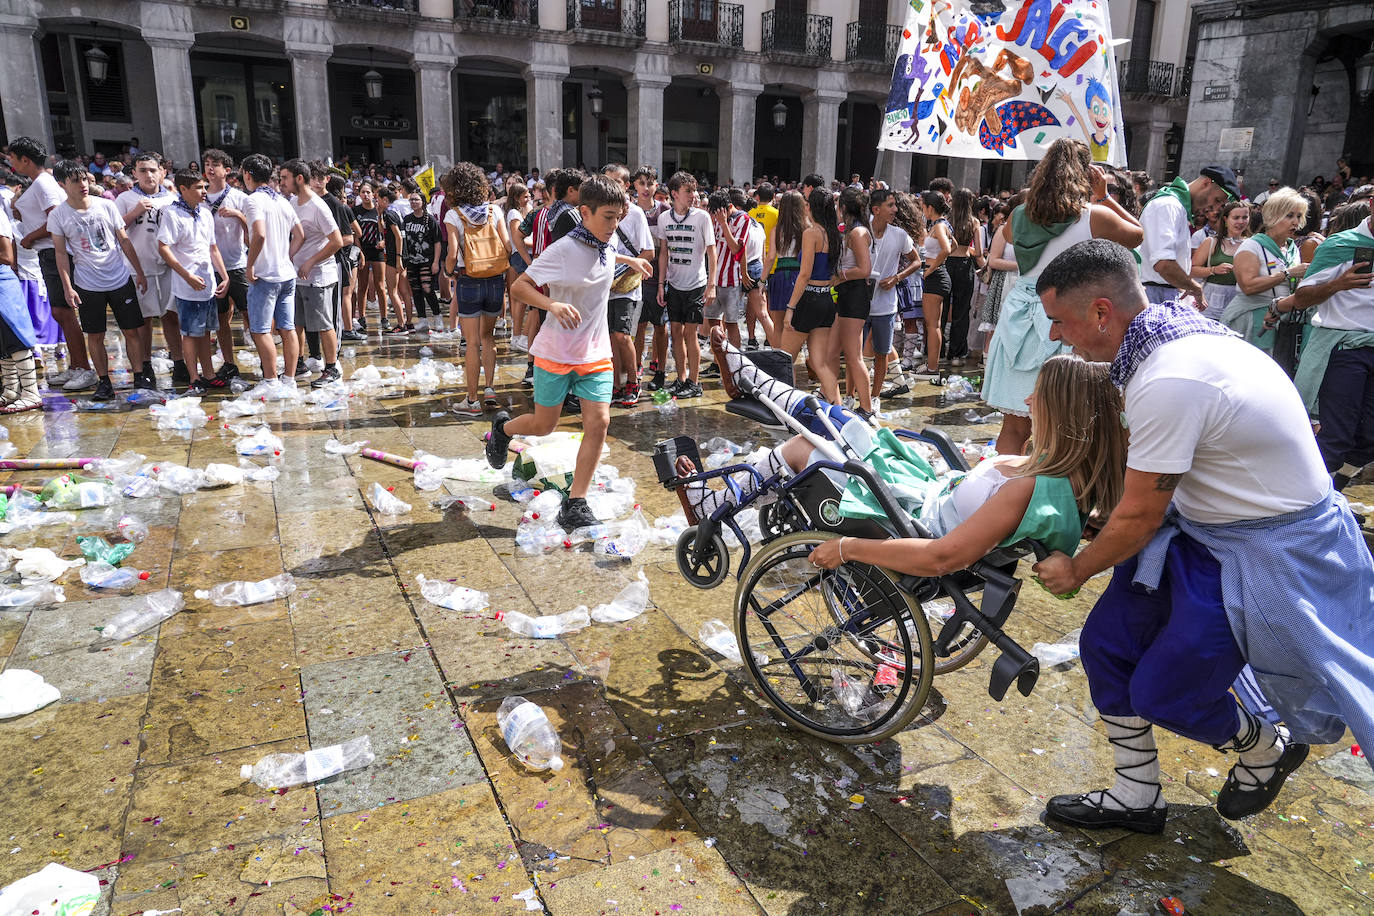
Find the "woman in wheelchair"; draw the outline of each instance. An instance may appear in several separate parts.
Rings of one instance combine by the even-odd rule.
[[[865,563],[919,576],[941,576],[969,567],[997,548],[1033,537],[1050,549],[1074,553],[1089,515],[1107,516],[1122,495],[1127,441],[1119,392],[1110,381],[1107,364],[1090,363],[1069,354],[1047,360],[1028,403],[1034,435],[1025,456],[997,456],[984,461],[968,472],[939,476],[921,456],[889,430],[875,428],[844,408],[820,403],[820,410],[851,452],[879,473],[901,506],[931,531],[932,539],[840,537],[820,543],[809,556],[814,567],[833,569],[846,561]],[[803,392],[769,377],[713,333],[712,345],[729,395],[736,398],[742,389],[788,413],[812,433],[795,435],[755,464],[765,481],[777,474],[789,476],[827,457],[816,437],[831,438]],[[711,515],[721,504],[742,498],[732,486],[713,491],[703,480],[683,484],[679,491],[690,524]],[[860,481],[826,470],[843,492],[839,514],[852,519],[887,519],[875,498]],[[679,457],[676,469],[679,477],[690,477],[696,470],[690,458]],[[748,495],[755,484],[736,475],[740,495]]]

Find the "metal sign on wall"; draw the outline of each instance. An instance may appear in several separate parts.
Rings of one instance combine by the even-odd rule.
[[[353,115],[350,119],[351,126],[356,129],[383,132],[404,132],[411,130],[411,121],[407,118],[399,118],[376,116]]]
[[[1252,147],[1254,131],[1254,127],[1245,127],[1243,128],[1224,128],[1220,132],[1218,152],[1249,152]]]
[[[1231,88],[1229,84],[1215,84],[1204,87],[1204,101],[1220,101],[1229,99]]]

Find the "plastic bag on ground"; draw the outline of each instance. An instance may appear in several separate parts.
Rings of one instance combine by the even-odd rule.
[[[203,487],[212,488],[235,485],[243,482],[245,475],[242,468],[226,464],[213,462],[206,465],[203,473],[204,479]]]
[[[293,576],[287,572],[279,575],[258,581],[236,580],[222,583],[209,590],[196,590],[193,595],[200,600],[207,600],[219,607],[252,605],[284,597],[296,591],[296,584]]]
[[[1051,644],[1043,643],[1035,643],[1032,649],[1032,655],[1039,659],[1041,666],[1047,668],[1072,661],[1079,657],[1079,638],[1081,634],[1081,627],[1065,635],[1063,639],[1056,643]]]
[[[136,545],[129,542],[125,542],[112,545],[102,536],[81,536],[76,539],[78,546],[89,563],[101,562],[113,566],[119,566],[132,552]]]
[[[269,429],[264,426],[251,435],[238,439],[235,444],[236,452],[241,455],[249,455],[276,454],[284,448],[282,440],[271,433]]]
[[[142,580],[147,580],[150,574],[134,568],[120,568],[102,561],[94,561],[82,567],[79,574],[83,583],[92,588],[109,589],[129,589]]]
[[[487,593],[448,582],[428,579],[418,574],[417,579],[423,597],[432,604],[458,611],[479,611],[489,606],[489,597]]]
[[[369,492],[369,499],[375,509],[381,514],[391,516],[409,513],[412,508],[410,504],[403,501],[390,492],[379,483],[375,482]]]
[[[206,412],[200,407],[201,399],[197,397],[181,397],[163,404],[153,404],[148,407],[149,416],[154,419],[159,430],[185,431],[203,427],[209,418]]]
[[[137,635],[159,624],[183,609],[185,605],[182,593],[169,588],[132,599],[126,603],[120,611],[105,624],[101,631],[102,639],[121,641]]]
[[[627,621],[640,615],[646,610],[649,599],[649,587],[647,577],[641,569],[636,580],[628,585],[607,604],[598,605],[589,614],[593,621],[604,623],[614,623]]]
[[[520,612],[497,612],[496,619],[503,621],[514,633],[533,638],[554,638],[564,633],[582,629],[590,624],[589,611],[584,605],[562,614],[532,617]]]
[[[688,527],[684,512],[679,511],[673,515],[656,518],[653,524],[653,529],[650,534],[650,543],[661,546],[674,546],[682,532]]]
[[[85,916],[93,912],[99,902],[100,892],[99,880],[94,875],[72,869],[57,863],[50,863],[42,869],[0,889],[0,914],[36,914],[40,916]]]
[[[281,474],[279,468],[272,466],[260,467],[246,458],[240,458],[239,465],[244,472],[246,479],[256,482],[272,482],[277,480]]]
[[[497,721],[508,750],[528,768],[536,771],[543,770],[561,771],[564,765],[560,755],[561,742],[544,712],[538,705],[519,697],[507,697],[498,710]]]
[[[64,474],[47,482],[38,497],[48,508],[56,510],[76,510],[109,506],[114,504],[119,498],[118,492],[110,481],[103,479],[95,479],[73,474]]]
[[[132,451],[126,451],[115,458],[99,459],[86,466],[83,470],[90,475],[96,477],[104,477],[117,481],[121,478],[133,475],[146,463],[146,456]]]
[[[65,601],[64,589],[50,582],[45,582],[25,586],[20,588],[0,588],[0,607],[24,607],[36,604],[60,603]]]
[[[317,782],[347,771],[363,768],[374,762],[376,758],[372,750],[369,736],[364,735],[341,744],[311,750],[303,754],[274,754],[263,757],[255,764],[241,766],[240,776],[265,789],[280,789]]]
[[[206,477],[203,471],[172,463],[160,463],[156,470],[156,479],[161,488],[170,492],[185,495],[196,491],[205,486]]]
[[[329,439],[324,446],[327,453],[337,455],[357,455],[367,443],[367,440],[360,440],[350,443],[345,444],[335,439]]]
[[[7,553],[24,585],[53,581],[64,574],[70,569],[84,565],[86,559],[65,560],[55,554],[52,550],[45,548],[28,548],[19,550],[9,548]]]
[[[263,402],[249,399],[245,396],[241,396],[232,400],[228,400],[221,403],[219,409],[221,418],[228,419],[260,415],[264,409]]]
[[[455,506],[470,511],[496,511],[496,504],[484,498],[468,494],[446,496],[434,501],[433,504],[436,508],[445,509]]]

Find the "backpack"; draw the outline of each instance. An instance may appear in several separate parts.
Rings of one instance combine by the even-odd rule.
[[[505,272],[509,266],[509,254],[500,236],[496,219],[492,213],[492,208],[488,205],[488,217],[485,223],[479,226],[470,225],[459,210],[459,217],[463,225],[462,247],[464,264],[463,269],[466,276],[477,279],[495,277]]]

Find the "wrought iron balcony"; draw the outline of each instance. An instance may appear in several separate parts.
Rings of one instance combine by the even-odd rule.
[[[827,60],[831,58],[833,17],[814,14],[795,14],[784,11],[769,10],[762,13],[762,49],[765,54],[776,56],[808,58],[814,60]]]
[[[884,65],[890,67],[895,63],[896,55],[900,40],[901,28],[896,25],[874,22],[854,21],[847,24],[846,60],[852,62],[860,62]]]
[[[1175,86],[1174,97],[1179,98],[1187,98],[1190,96],[1193,71],[1193,66],[1190,60],[1185,66],[1177,68],[1177,81]]]
[[[455,0],[455,17],[471,24],[478,25],[539,27],[539,0]]]
[[[358,12],[373,11],[384,13],[418,13],[418,0],[329,0],[330,6]]]
[[[641,39],[645,38],[645,0],[567,0],[567,26],[569,30],[580,29]]]
[[[1119,62],[1119,78],[1121,91],[1126,94],[1146,95],[1168,98],[1177,96],[1176,68],[1174,64],[1162,61],[1137,59],[1127,59]]]
[[[739,49],[743,47],[743,30],[744,8],[742,4],[720,2],[716,0],[669,0],[668,6],[669,20],[669,41],[674,44],[686,42],[715,45],[725,49]]]

